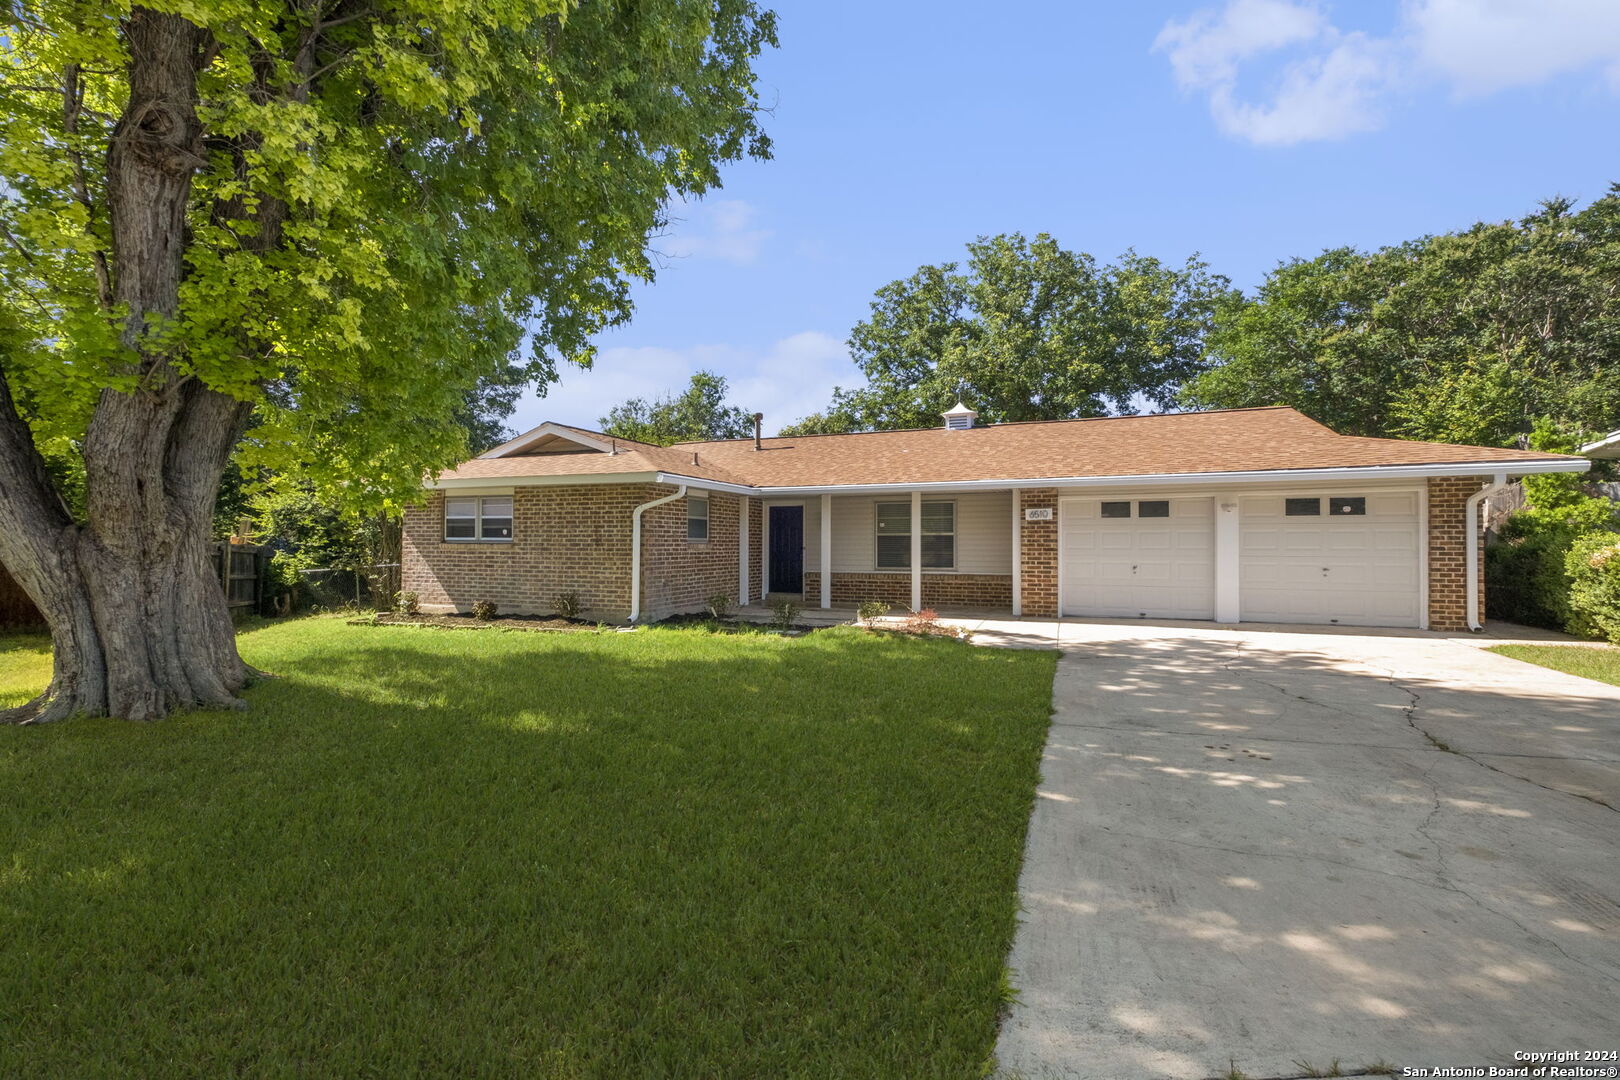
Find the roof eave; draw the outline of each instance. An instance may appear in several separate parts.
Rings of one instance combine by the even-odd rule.
[[[1180,486],[1311,481],[1356,481],[1506,474],[1512,476],[1548,473],[1587,471],[1589,465],[1579,458],[1565,458],[1519,461],[1486,461],[1459,463],[1309,468],[1191,473],[1137,474],[1077,477],[1041,477],[983,480],[881,483],[883,484],[762,486],[752,490],[761,496],[785,496],[830,493],[854,494],[908,491],[960,491],[1040,487],[1073,488],[1174,485]]]
[[[911,491],[962,491],[1044,487],[1071,488],[1174,485],[1182,486],[1310,481],[1359,481],[1505,474],[1512,476],[1586,471],[1590,466],[1583,458],[1561,457],[1529,460],[1280,469],[1189,473],[1129,474],[1094,476],[1007,478],[945,481],[900,481],[870,484],[750,485],[662,471],[614,473],[503,475],[476,477],[448,477],[427,481],[425,487],[440,490],[498,485],[521,486],[554,486],[650,482],[690,486],[698,489],[753,496],[786,496],[820,494],[854,494]]]
[[[1587,458],[1605,460],[1611,460],[1620,458],[1620,431],[1615,431],[1601,439],[1579,447],[1579,453]]]

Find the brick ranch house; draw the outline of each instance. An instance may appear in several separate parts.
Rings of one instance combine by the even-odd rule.
[[[904,609],[964,607],[1005,611],[1015,616],[1190,619],[1413,627],[1453,631],[1479,627],[1484,609],[1478,522],[1483,498],[1516,476],[1587,469],[1585,459],[1537,452],[1341,435],[1288,407],[976,426],[975,413],[959,404],[936,429],[687,443],[661,448],[549,422],[428,481],[429,498],[405,514],[402,581],[427,611],[465,611],[486,598],[508,613],[548,613],[559,593],[578,593],[588,616],[614,621],[647,621],[703,608],[716,593],[756,603],[767,595],[790,594],[821,609],[879,599]]]

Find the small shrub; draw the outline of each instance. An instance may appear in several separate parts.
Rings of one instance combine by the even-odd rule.
[[[906,632],[918,634],[931,634],[941,632],[937,622],[938,616],[936,610],[929,608],[925,608],[911,613],[903,623],[903,628]]]
[[[415,615],[419,613],[419,594],[414,591],[399,591],[394,594],[393,603],[393,611],[398,614],[405,615]]]
[[[570,591],[559,594],[552,599],[551,608],[554,614],[561,618],[571,620],[576,619],[584,609],[578,592]]]
[[[793,628],[802,610],[800,605],[790,600],[784,599],[772,602],[771,607],[773,615],[772,624],[778,629],[786,631]]]
[[[713,595],[708,599],[707,606],[712,617],[719,620],[728,619],[734,612],[734,601],[730,594],[722,592]]]
[[[1566,571],[1569,582],[1570,631],[1584,636],[1599,637],[1620,645],[1620,534],[1603,532],[1583,536],[1572,545],[1566,561]]]
[[[857,609],[858,619],[869,627],[878,619],[886,616],[891,609],[891,605],[884,601],[874,599],[861,602]]]
[[[475,619],[483,621],[493,620],[496,616],[498,609],[496,602],[488,600],[478,600],[472,606],[471,613]]]

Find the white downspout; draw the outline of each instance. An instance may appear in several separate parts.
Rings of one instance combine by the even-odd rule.
[[[1480,509],[1483,500],[1503,490],[1507,485],[1506,473],[1497,473],[1489,484],[1467,499],[1465,505],[1466,522],[1465,581],[1466,625],[1470,631],[1477,632],[1483,629],[1480,611],[1479,567]]]
[[[633,513],[631,598],[630,605],[629,622],[634,623],[639,619],[641,596],[641,559],[642,513],[649,509],[684,497],[688,487],[682,483],[673,494],[636,506]]]

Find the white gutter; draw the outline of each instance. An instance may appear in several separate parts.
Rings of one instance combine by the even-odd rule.
[[[1413,465],[1316,468],[1072,477],[1036,477],[974,480],[785,486],[753,486],[661,472],[652,473],[511,475],[448,478],[426,483],[428,489],[450,489],[467,487],[602,484],[650,482],[683,485],[698,489],[760,497],[901,492],[957,492],[1046,487],[1069,488],[1346,481],[1350,482],[1398,479],[1419,479],[1434,476],[1477,476],[1505,470],[1513,476],[1548,473],[1585,472],[1591,467],[1585,459],[1562,458],[1508,462],[1500,461]]]
[[[629,620],[632,624],[638,621],[640,613],[641,587],[641,558],[642,514],[648,509],[671,502],[685,496],[687,488],[683,483],[674,493],[637,506],[633,513],[631,598]]]
[[[921,491],[969,491],[973,490],[1046,487],[1069,488],[1293,482],[1362,481],[1443,476],[1478,476],[1506,469],[1514,475],[1588,471],[1590,463],[1579,459],[1535,459],[1512,462],[1500,461],[1440,464],[1242,471],[1098,476],[1092,477],[1041,477],[954,481],[882,483],[878,484],[759,487],[751,490],[763,496],[791,496],[823,493],[848,494]]]
[[[1483,500],[1501,491],[1508,486],[1506,473],[1496,472],[1489,484],[1467,499],[1465,504],[1466,524],[1465,579],[1466,625],[1470,631],[1478,632],[1483,629],[1479,608],[1480,599],[1479,560],[1480,506]]]

